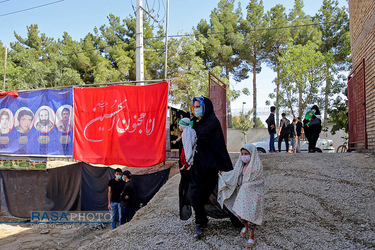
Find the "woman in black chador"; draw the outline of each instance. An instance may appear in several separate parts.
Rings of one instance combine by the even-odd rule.
[[[194,97],[192,104],[192,111],[194,115],[193,122],[193,127],[196,132],[197,138],[197,150],[194,156],[194,161],[190,170],[181,170],[180,197],[180,219],[187,220],[191,215],[191,210],[189,206],[191,205],[195,212],[195,221],[196,225],[194,235],[195,238],[200,238],[203,234],[203,230],[208,224],[207,212],[211,214],[216,212],[215,211],[206,211],[208,203],[213,203],[214,208],[209,208],[215,210],[220,210],[220,206],[216,202],[215,198],[210,199],[210,195],[217,191],[218,175],[218,171],[229,171],[233,169],[232,163],[226,147],[222,129],[219,121],[214,113],[213,106],[211,100],[205,97]]]

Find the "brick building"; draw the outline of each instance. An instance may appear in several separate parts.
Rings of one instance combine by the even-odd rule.
[[[353,65],[353,70],[348,77],[349,127],[350,147],[358,150],[367,149],[371,152],[375,152],[375,0],[349,0],[350,29],[351,43],[351,49]]]

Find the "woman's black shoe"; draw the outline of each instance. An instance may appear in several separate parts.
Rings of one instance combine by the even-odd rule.
[[[201,238],[203,235],[203,230],[202,228],[198,223],[195,228],[194,234],[194,238],[197,239]]]

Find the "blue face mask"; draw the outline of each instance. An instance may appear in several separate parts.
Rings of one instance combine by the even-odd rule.
[[[126,180],[123,176],[122,179],[123,181],[127,181]]]
[[[199,117],[203,117],[203,111],[201,107],[199,108],[195,108],[194,111],[196,116]]]
[[[122,177],[121,175],[116,175],[116,179],[120,180]]]

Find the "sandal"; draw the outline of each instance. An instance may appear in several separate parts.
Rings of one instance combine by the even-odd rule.
[[[194,235],[193,235],[195,239],[198,239],[202,237],[203,235],[203,231],[201,227],[199,226],[201,225],[196,225],[194,233]]]
[[[243,227],[241,230],[240,235],[241,237],[245,237],[248,231],[246,228],[247,227]]]
[[[245,246],[249,247],[253,247],[255,244],[255,240],[256,242],[255,238],[254,240],[250,238],[249,238],[247,242],[247,245]]]

